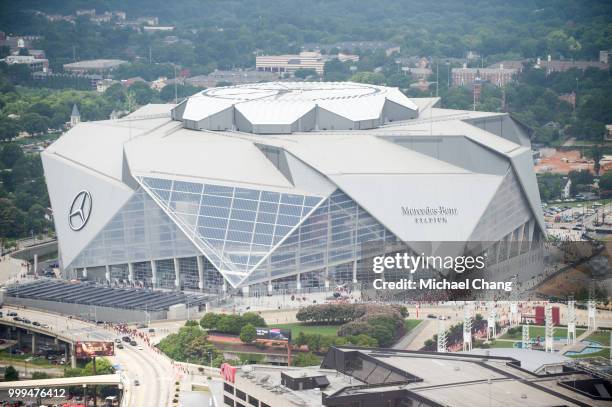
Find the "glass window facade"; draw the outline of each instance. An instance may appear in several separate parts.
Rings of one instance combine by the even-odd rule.
[[[322,197],[308,196],[209,184],[202,184],[145,177],[140,180],[147,189],[164,207],[179,224],[198,242],[200,248],[214,265],[233,283],[237,283],[267,255],[314,207],[322,201]]]
[[[119,283],[125,283],[128,281],[129,273],[128,264],[120,264],[114,265],[109,266],[109,269],[111,281]]]
[[[134,281],[139,285],[143,287],[152,287],[152,266],[150,261],[145,262],[138,262],[133,264]]]
[[[69,267],[87,267],[111,264],[124,264],[155,259],[195,256],[201,253],[168,216],[163,211],[143,190],[139,189],[75,259]],[[128,279],[126,270],[124,279]]]
[[[180,288],[190,290],[197,290],[199,281],[197,261],[197,257],[191,257],[187,258],[179,258],[179,270]]]
[[[173,259],[166,259],[164,260],[158,260],[155,262],[156,266],[157,286],[161,288],[166,288],[171,289],[176,288],[175,283],[175,272],[174,263]]]
[[[268,260],[263,262],[244,282],[249,284],[268,279],[274,280],[282,276],[314,271],[343,264],[341,270],[346,270],[345,273],[333,271],[332,279],[342,282],[352,281],[352,267],[348,264],[353,261],[379,254],[385,250],[385,245],[397,243],[397,238],[342,191],[337,190],[324,202],[270,255]],[[320,277],[313,275],[306,276],[304,282],[312,288],[320,284]]]

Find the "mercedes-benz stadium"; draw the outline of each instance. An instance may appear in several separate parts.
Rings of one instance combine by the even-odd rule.
[[[42,159],[53,211],[63,276],[120,285],[215,292],[238,290],[247,293],[292,289],[323,289],[340,284],[372,281],[373,275],[367,261],[371,256],[395,250],[404,242],[478,242],[490,265],[514,274],[510,259],[525,263],[542,256],[539,250],[545,231],[529,139],[529,129],[508,114],[437,108],[438,98],[408,98],[396,88],[355,83],[277,82],[206,89],[177,104],[149,104],[121,119],[79,123],[43,152]]]

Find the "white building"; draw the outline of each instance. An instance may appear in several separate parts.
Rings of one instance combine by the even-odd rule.
[[[297,55],[278,55],[256,56],[256,69],[259,71],[268,72],[289,73],[293,74],[297,69],[312,69],[316,71],[318,75],[322,75],[324,71],[325,60],[319,52],[310,52],[304,51]]]
[[[337,284],[370,282],[373,276],[367,262],[372,256],[404,247],[402,242],[480,242],[490,264],[500,266],[500,279],[521,272],[507,263],[527,258],[539,247],[545,230],[527,130],[505,113],[448,110],[435,107],[438,98],[409,99],[396,88],[353,83],[301,82],[274,82],[203,90],[178,105],[148,105],[119,120],[80,123],[45,150],[42,157],[61,253],[60,262],[65,277],[115,282],[121,280],[141,285],[173,289],[202,290],[241,289],[245,292],[324,289]]]

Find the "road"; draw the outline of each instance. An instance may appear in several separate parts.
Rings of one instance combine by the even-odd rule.
[[[125,344],[123,349],[116,349],[116,356],[109,358],[113,364],[120,366],[120,371],[125,378],[124,383],[124,401],[123,406],[136,407],[166,407],[171,405],[172,389],[175,379],[173,367],[169,360],[164,356],[159,354],[145,344],[141,343],[143,350]],[[82,341],[89,340],[98,340],[111,341],[120,336],[113,331],[100,326],[58,315],[34,310],[5,306],[5,310],[15,310],[20,316],[49,325],[51,332],[57,332]],[[140,386],[133,385],[135,380],[139,380]]]

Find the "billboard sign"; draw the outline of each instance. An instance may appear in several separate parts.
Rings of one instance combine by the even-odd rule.
[[[291,341],[291,330],[286,329],[274,328],[256,328],[256,334],[257,332],[256,338],[259,340],[265,340],[286,341]]]
[[[85,358],[97,356],[114,356],[114,342],[94,341],[89,341],[87,342],[77,342],[75,346],[75,354],[77,358]]]

